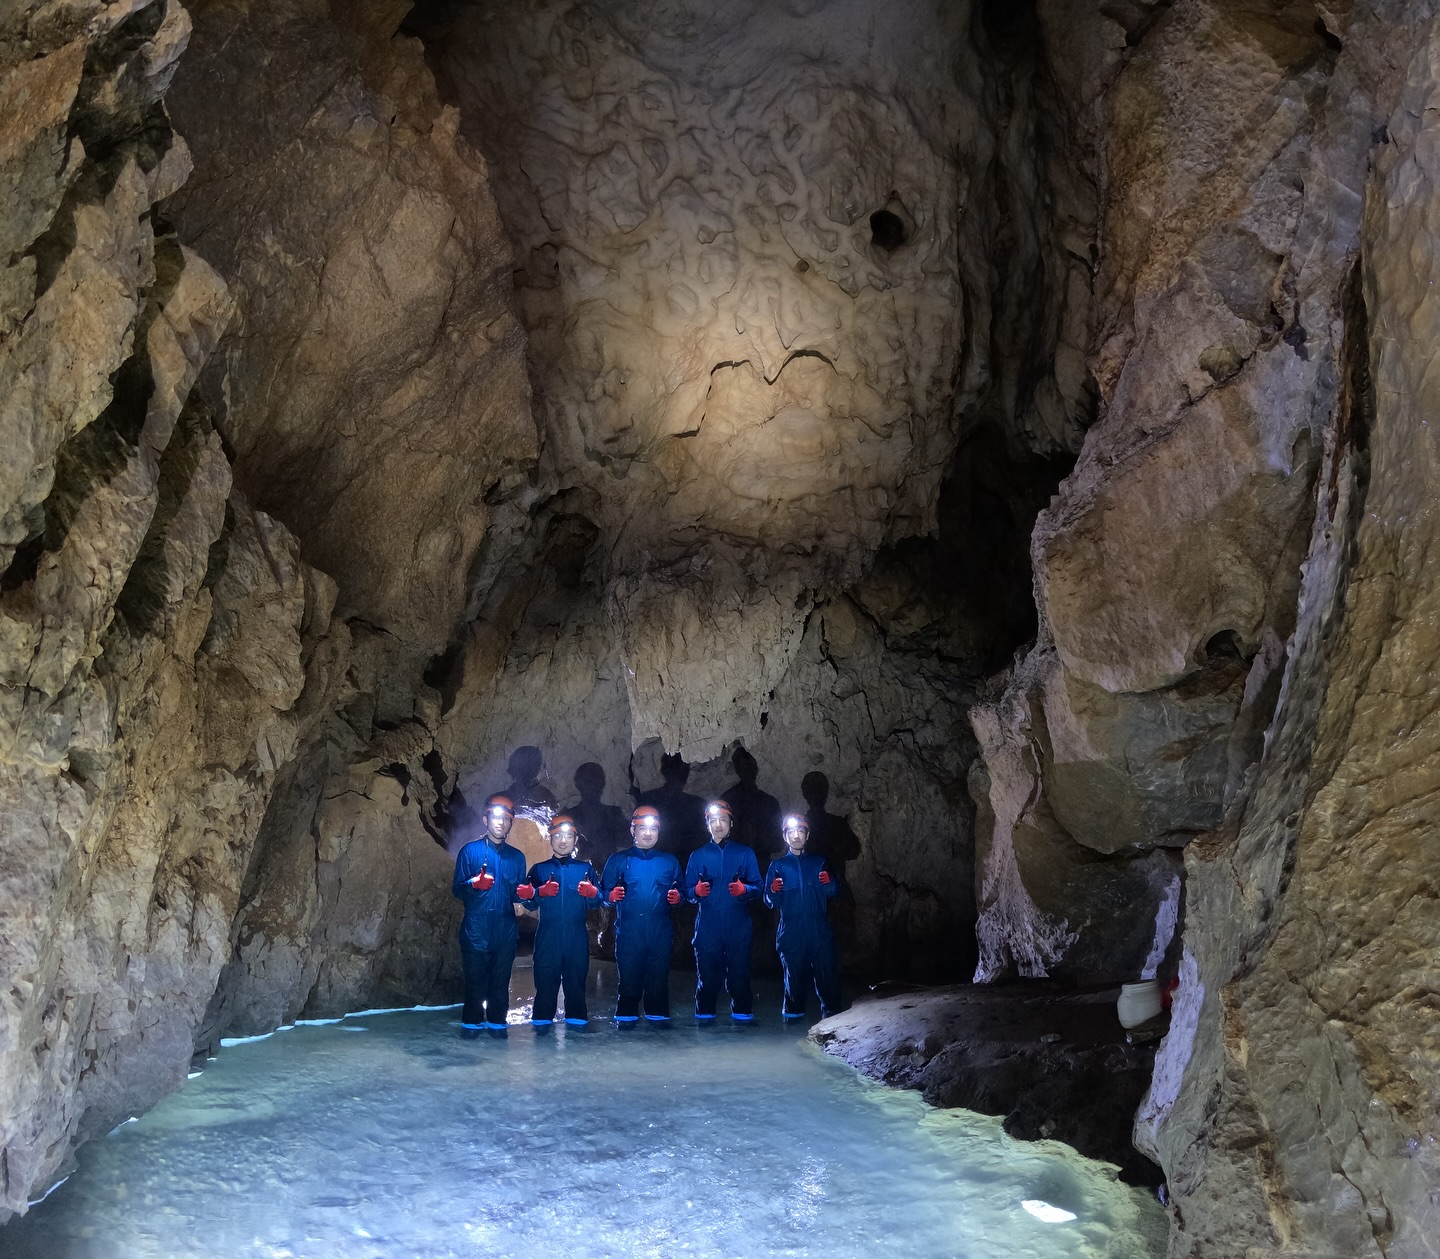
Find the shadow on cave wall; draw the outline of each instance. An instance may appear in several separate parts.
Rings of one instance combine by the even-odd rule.
[[[744,741],[765,766],[763,782],[788,807],[801,807],[798,784],[808,770],[830,773],[839,812],[853,819],[868,851],[856,870],[862,928],[852,964],[871,978],[967,980],[974,969],[974,807],[966,783],[978,749],[966,713],[985,678],[1006,666],[1037,631],[1029,543],[1036,517],[1069,471],[1095,408],[1095,389],[1082,367],[1060,382],[1059,347],[1084,341],[1087,312],[1073,309],[1077,288],[1088,290],[1090,258],[1075,258],[1061,242],[1094,226],[1093,186],[1077,166],[1070,119],[1050,75],[1033,5],[973,5],[968,34],[977,49],[987,140],[968,136],[965,160],[976,161],[961,218],[967,253],[959,269],[965,343],[948,410],[928,419],[956,436],[939,489],[936,532],[883,545],[858,581],[817,593],[795,664]],[[615,786],[630,779],[639,793],[659,784],[635,779],[625,670],[605,608],[615,541],[609,496],[623,497],[624,468],[589,489],[574,486],[590,472],[544,465],[532,486],[504,491],[533,497],[514,527],[533,539],[526,563],[491,569],[484,544],[471,572],[470,613],[425,677],[441,694],[448,732],[440,739],[450,784],[468,794],[497,788],[507,750],[522,743],[543,747],[558,789],[575,764],[595,762]],[[452,62],[457,29],[476,9],[450,0],[419,0],[404,19],[400,32],[420,39],[443,99],[461,111],[461,131],[484,151],[492,138],[467,111],[466,87]],[[910,229],[889,203],[866,218],[876,249],[905,249]],[[520,249],[516,286],[553,288],[562,278],[532,274],[538,252]],[[548,368],[532,343],[529,367],[538,414],[545,406]],[[508,157],[499,150],[485,152],[504,215]],[[690,790],[721,773],[729,754],[697,765]],[[552,695],[584,691],[570,713],[555,713]],[[510,222],[512,239],[524,236],[525,225]]]

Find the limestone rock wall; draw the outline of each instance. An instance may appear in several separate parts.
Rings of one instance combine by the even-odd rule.
[[[762,788],[798,808],[803,774],[821,769],[866,848],[856,876],[868,968],[958,973],[973,962],[973,806],[964,787],[976,744],[961,715],[979,680],[1034,629],[1024,538],[1077,445],[1094,401],[1085,366],[1094,186],[1069,158],[1063,98],[1034,56],[1030,35],[969,8],[846,0],[809,4],[476,6],[432,0],[410,14],[462,129],[489,158],[498,205],[516,246],[517,307],[529,333],[538,418],[545,435],[530,526],[546,553],[499,575],[451,651],[442,749],[469,791],[494,789],[510,748],[528,742],[546,749],[553,790],[564,800],[577,762],[604,764],[613,801],[655,785],[652,744],[693,762],[692,792],[718,791],[733,782],[727,758],[738,741],[760,759]]]
[[[526,493],[537,450],[520,326],[510,304],[511,249],[497,218],[482,157],[457,133],[457,112],[440,104],[417,41],[395,34],[407,5],[371,3],[331,7],[316,0],[265,6],[204,0],[194,7],[195,36],[167,101],[196,158],[196,173],[164,206],[179,232],[228,278],[238,314],[201,389],[225,402],[221,428],[234,453],[236,480],[296,533],[307,555],[334,575],[355,645],[344,706],[326,716],[287,774],[265,823],[233,934],[233,955],[201,1032],[202,1045],[228,1031],[257,1032],[304,1014],[443,999],[456,989],[455,905],[448,893],[450,858],[424,826],[455,782],[455,763],[435,760],[441,697],[424,679],[474,598],[527,536]]]
[[[995,104],[969,35],[975,19],[966,5],[943,17],[927,5],[868,3],[601,6],[559,0],[536,7],[421,4],[413,21],[425,34],[464,129],[493,161],[499,207],[516,242],[519,309],[530,333],[549,473],[601,532],[600,594],[624,663],[632,747],[654,736],[695,762],[711,759],[734,738],[751,738],[801,645],[803,624],[818,595],[862,578],[881,545],[937,529],[941,489],[968,408],[1010,389],[1027,356],[991,347],[992,294],[1013,301],[980,234],[999,218],[1010,233],[1053,231],[996,210],[1001,118],[1025,136],[1034,102]],[[1016,450],[1049,452],[1072,444],[1084,389],[1072,350],[1061,372],[1048,362],[1006,420]],[[1073,315],[1054,309],[1035,356],[1054,359]],[[1012,251],[1042,276],[1059,250],[1048,237]],[[966,328],[972,310],[984,332]]]
[[[988,770],[975,781],[984,812],[997,820],[981,833],[981,977],[1017,972],[1136,977],[1168,928],[1180,850],[1218,826],[1242,796],[1278,694],[1315,504],[1317,471],[1339,397],[1344,292],[1358,241],[1358,208],[1384,72],[1361,36],[1355,48],[1311,6],[1286,6],[1264,16],[1244,5],[1202,3],[1152,8],[1110,21],[1110,50],[1067,84],[1080,116],[1089,115],[1106,210],[1099,226],[1091,361],[1102,405],[1073,472],[1038,521],[1031,545],[1041,626],[1037,646],[975,720]],[[1066,5],[1041,10],[1055,65],[1086,20]]]
[[[195,157],[196,172],[164,207],[180,235],[229,280],[238,312],[206,387],[225,380],[224,432],[234,452],[237,481],[260,507],[287,521],[314,560],[341,585],[341,610],[390,634],[420,666],[444,648],[466,601],[465,575],[494,512],[492,502],[536,457],[536,438],[523,363],[523,335],[509,305],[511,255],[488,192],[483,161],[456,133],[457,115],[436,101],[415,40],[390,40],[405,6],[370,3],[340,8],[335,22],[323,0],[257,5],[224,0],[191,5],[196,30],[167,102]]]
[[[1285,690],[1252,796],[1224,830],[1188,851],[1188,921],[1180,1011],[1137,1126],[1137,1141],[1160,1155],[1177,1195],[1171,1254],[1426,1256],[1435,1254],[1440,1100],[1436,1090],[1437,852],[1433,837],[1435,702],[1428,664],[1434,650],[1433,506],[1437,472],[1429,418],[1435,270],[1424,248],[1436,231],[1437,173],[1426,120],[1440,86],[1440,28],[1428,7],[1375,15],[1347,31],[1359,52],[1356,73],[1369,70],[1387,90],[1370,107],[1387,110],[1365,192],[1356,270],[1349,290],[1336,422],[1331,431]]]
[[[200,5],[193,17],[172,0],[8,6],[0,23],[0,708],[4,826],[0,873],[0,1218],[23,1207],[65,1170],[75,1144],[148,1107],[181,1081],[195,1051],[230,1029],[267,1030],[296,1014],[450,994],[455,970],[449,855],[424,828],[447,783],[434,748],[441,698],[421,677],[471,598],[466,573],[503,560],[515,538],[510,496],[536,454],[519,330],[508,304],[509,255],[486,190],[484,163],[458,139],[412,41],[391,41],[404,7],[265,6]]]
[[[158,224],[153,206],[189,174],[190,159],[161,102],[191,27],[183,8],[157,0],[147,3],[9,9],[0,24],[0,180],[5,192],[0,309],[0,432],[3,436],[0,722],[4,832],[0,868],[0,1217],[21,1209],[65,1167],[74,1144],[147,1107],[185,1077],[197,1023],[221,969],[244,870],[277,772],[303,737],[315,706],[300,697],[329,693],[348,648],[344,626],[331,621],[335,584],[301,560],[294,536],[235,492],[220,433],[192,390],[234,310],[221,276]]]
[[[1176,1015],[1137,1127],[1138,1145],[1164,1166],[1173,1209],[1172,1256],[1433,1255],[1436,1232],[1433,849],[1427,838],[1429,637],[1428,505],[1434,494],[1426,423],[1431,196],[1426,110],[1436,88],[1432,5],[1255,6],[1210,2],[1109,10],[1125,31],[1124,49],[1070,78],[1069,91],[1090,117],[1102,193],[1092,363],[1100,393],[1099,419],[1032,538],[1041,633],[997,694],[971,714],[985,762],[975,773],[981,862],[980,973],[1139,975],[1174,918],[1179,859],[1185,867]],[[1040,10],[1052,46],[1084,45],[1085,16],[1059,5]]]

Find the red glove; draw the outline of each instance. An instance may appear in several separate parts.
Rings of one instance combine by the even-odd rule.
[[[593,898],[598,895],[599,889],[595,884],[586,879],[580,882],[577,886],[577,890],[584,898]]]
[[[559,894],[560,890],[560,884],[552,876],[547,882],[539,887],[539,894],[543,897],[553,897]]]
[[[737,877],[728,885],[728,889],[732,897],[739,897],[744,895],[746,891],[746,885]]]
[[[819,881],[821,885],[828,885],[831,881],[830,873],[826,870],[822,868],[818,876]]]
[[[771,883],[770,890],[773,894],[779,893],[781,891],[783,884],[783,880],[780,876],[776,876]]]
[[[482,872],[472,877],[469,881],[472,887],[478,888],[480,890],[488,890],[493,886],[495,881],[494,876],[486,872]]]
[[[535,888],[528,883],[517,884],[516,892],[517,896],[522,900],[528,901],[534,897],[535,893]]]
[[[666,895],[667,903],[671,905],[678,905],[681,900],[681,892],[676,888],[672,888],[668,890]]]
[[[625,887],[616,886],[609,894],[609,902],[613,904],[623,900],[625,897]]]
[[[701,899],[708,897],[712,886],[708,880],[700,880],[695,886],[695,895]]]

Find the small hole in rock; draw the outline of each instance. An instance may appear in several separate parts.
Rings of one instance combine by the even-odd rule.
[[[882,209],[871,214],[870,221],[872,236],[872,244],[891,253],[906,242],[906,231],[904,223],[899,216],[888,210]]]
[[[1239,636],[1234,630],[1225,630],[1217,633],[1206,641],[1203,652],[1206,663],[1214,663],[1243,660],[1244,654]]]
[[[794,265],[795,272],[804,273],[809,271],[810,265],[808,261],[804,259],[800,259]]]

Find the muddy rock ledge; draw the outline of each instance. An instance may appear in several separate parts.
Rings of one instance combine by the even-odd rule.
[[[842,1059],[868,1077],[896,1087],[917,1089],[935,1107],[960,1107],[1003,1118],[1006,1133],[1023,1140],[1053,1139],[1065,1142],[1088,1157],[1116,1164],[1127,1184],[1159,1186],[1164,1178],[1159,1168],[1135,1149],[1132,1140],[1134,1117],[1151,1079],[1156,1046],[1127,1044],[1115,1013],[1116,989],[1078,989],[1041,981],[1014,984],[949,986],[871,997],[813,1026],[809,1038],[825,1051]]]

